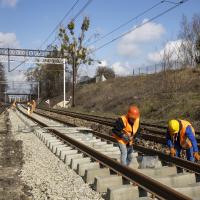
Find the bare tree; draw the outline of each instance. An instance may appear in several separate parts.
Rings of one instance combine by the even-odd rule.
[[[197,55],[196,55],[198,51],[197,47],[199,46],[195,45],[198,43],[200,36],[200,14],[195,14],[190,22],[188,21],[187,17],[183,15],[182,19],[181,24],[180,30],[179,37],[182,41],[181,48],[183,55],[184,64],[189,65],[194,65]]]
[[[5,81],[6,79],[5,75],[5,71],[4,67],[0,62],[0,81]],[[4,93],[6,89],[6,85],[4,84],[0,84],[0,101],[3,101],[4,97]]]

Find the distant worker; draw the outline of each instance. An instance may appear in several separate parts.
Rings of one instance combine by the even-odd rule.
[[[133,145],[135,138],[139,135],[140,121],[140,113],[138,107],[131,105],[128,110],[128,112],[127,114],[122,116],[116,120],[114,128],[112,129],[113,135],[117,141],[118,143],[121,154],[121,164],[129,166],[128,165],[131,163],[133,150]]]
[[[16,108],[16,100],[13,101],[15,102],[13,102],[11,107],[15,112]]]
[[[32,105],[29,101],[27,104],[27,114],[30,115],[31,115]]]
[[[32,107],[31,112],[32,114],[35,110],[36,106],[36,101],[34,100],[32,100]]]
[[[198,161],[200,160],[200,156],[198,152],[198,148],[197,141],[195,137],[195,133],[194,129],[191,124],[187,121],[185,120],[173,119],[168,122],[168,129],[166,138],[167,142],[167,145],[170,149],[170,154],[172,157],[177,156],[175,157],[180,157],[180,156],[182,149],[186,149],[186,152],[187,160],[192,161],[194,162],[195,160]]]

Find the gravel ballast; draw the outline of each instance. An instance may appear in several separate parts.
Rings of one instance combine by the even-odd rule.
[[[24,163],[21,172],[21,177],[22,181],[30,187],[33,199],[38,200],[48,199],[55,200],[62,200],[66,199],[73,200],[79,199],[84,200],[90,200],[102,199],[100,194],[92,190],[89,185],[84,183],[83,179],[79,176],[65,164],[54,155],[32,132],[26,133],[18,128],[26,126],[24,124],[18,116],[20,114],[10,111],[10,118],[12,125],[12,131],[15,138],[23,142]]]
[[[0,200],[30,200],[28,191],[29,189],[27,185],[23,183],[19,176],[23,163],[22,143],[20,140],[16,140],[13,136],[10,130],[11,129],[7,111],[6,111],[1,114],[0,115]]]

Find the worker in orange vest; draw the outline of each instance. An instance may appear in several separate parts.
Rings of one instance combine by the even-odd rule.
[[[31,113],[33,113],[35,111],[36,107],[36,101],[34,100],[32,100],[32,104]]]
[[[16,100],[14,100],[14,102],[12,104],[12,108],[15,112],[16,108]]]
[[[117,118],[114,128],[112,129],[113,137],[117,140],[121,154],[121,164],[125,165],[129,165],[131,163],[133,150],[133,144],[135,139],[138,135],[140,127],[140,113],[138,107],[134,105],[131,105],[128,110],[127,114],[126,115],[122,115],[118,120]]]
[[[32,111],[32,105],[29,101],[27,104],[27,114],[30,115],[32,114],[31,109]]]
[[[195,133],[194,129],[191,124],[191,123],[185,120],[173,119],[168,122],[168,129],[166,139],[167,141],[167,145],[170,149],[170,155],[180,157],[180,154],[182,149],[186,149],[186,152],[187,160],[192,161],[194,162],[195,160],[199,161],[200,160],[200,156],[198,152],[198,146],[197,141],[195,137]]]

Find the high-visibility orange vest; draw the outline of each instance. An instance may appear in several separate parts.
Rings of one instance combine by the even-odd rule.
[[[16,104],[17,103],[13,102],[12,107],[15,108],[16,108]]]
[[[122,115],[124,116],[121,116],[122,122],[123,120],[124,127],[123,132],[129,136],[130,138],[130,136],[134,136],[137,132],[139,127],[140,121],[140,119],[138,118],[135,120],[133,126],[130,125],[128,121],[128,119],[126,115]],[[129,143],[123,140],[123,139],[119,137],[114,134],[113,136],[114,136],[119,143],[123,144],[127,144]]]
[[[181,127],[179,128],[181,128],[179,132],[180,134],[180,144],[182,148],[187,149],[192,147],[192,144],[188,137],[187,137],[186,133],[186,129],[189,125],[190,127],[191,128],[194,135],[195,137],[195,132],[193,127],[192,127],[191,123],[187,122],[189,121],[183,120],[177,120],[181,123]],[[173,139],[172,135],[171,136]]]
[[[36,107],[36,103],[34,99],[32,102],[32,107],[31,111],[34,112]]]

